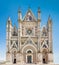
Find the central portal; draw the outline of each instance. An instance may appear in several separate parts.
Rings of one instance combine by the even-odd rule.
[[[30,44],[26,46],[22,49],[24,56],[23,54],[24,58],[24,62],[29,64],[32,63],[30,64],[35,63],[37,62],[36,59],[36,51],[37,51],[35,47],[34,47]]]
[[[32,56],[30,55],[31,56],[27,56],[27,63],[32,63]]]

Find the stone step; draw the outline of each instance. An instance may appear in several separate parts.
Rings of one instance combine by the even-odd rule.
[[[22,64],[10,64],[0,63],[0,65],[59,65],[59,64],[26,64],[24,63],[25,64],[20,63]]]

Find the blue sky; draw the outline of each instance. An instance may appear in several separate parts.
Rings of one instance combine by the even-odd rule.
[[[10,16],[10,17],[14,26],[15,23],[17,23],[18,14],[18,10],[19,6],[22,12],[23,17],[25,15],[28,8],[30,6],[31,9],[35,16],[37,17],[37,11],[39,6],[41,10],[41,26],[46,24],[48,19],[49,14],[50,15],[52,19],[53,23],[53,47],[54,59],[54,63],[59,63],[59,42],[58,44],[59,40],[59,33],[58,35],[59,31],[59,0],[0,0],[0,60],[5,60],[6,58],[6,23],[9,16]]]

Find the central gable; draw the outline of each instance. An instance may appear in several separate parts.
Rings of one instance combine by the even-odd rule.
[[[28,10],[23,20],[23,21],[34,22],[36,21],[36,19],[34,15],[30,9],[28,9]]]

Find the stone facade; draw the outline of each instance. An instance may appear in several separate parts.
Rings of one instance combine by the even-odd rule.
[[[17,64],[15,65],[19,64],[23,64],[21,65],[25,64],[29,65],[28,64],[34,65],[35,63],[36,65],[41,64],[48,64],[46,65],[51,64],[53,64],[53,49],[52,45],[53,47],[52,42],[52,21],[49,15],[48,20],[48,21],[46,26],[43,26],[41,29],[41,17],[40,16],[41,12],[39,8],[37,14],[38,12],[38,16],[37,20],[36,18],[31,10],[32,9],[28,9],[28,10],[25,16],[22,18],[22,14],[20,10],[18,10],[18,29],[16,26],[12,26],[12,22],[10,18],[8,19],[6,27],[6,45],[7,49],[6,54],[6,63],[5,61],[6,65]]]

